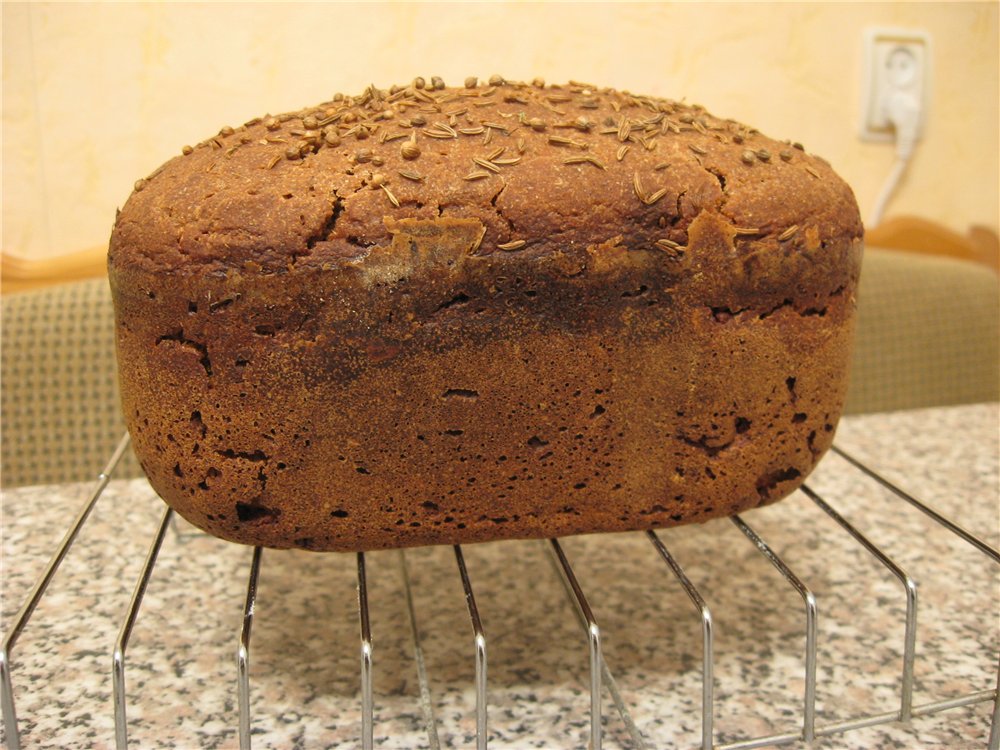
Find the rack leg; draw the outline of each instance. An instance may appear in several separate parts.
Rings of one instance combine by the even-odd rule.
[[[250,691],[249,679],[250,657],[250,643],[261,560],[262,548],[255,546],[252,559],[237,657],[238,669],[239,730],[240,742],[240,750],[251,750]]]
[[[631,738],[633,747],[637,750],[647,750],[648,743],[636,724],[618,688],[617,683],[602,654],[600,658],[601,668],[601,690],[606,689],[610,696]],[[589,630],[589,625],[587,619],[579,606],[574,592],[568,580],[562,572],[560,563],[552,547],[548,545],[549,558],[557,575],[563,584],[567,595],[580,624],[585,630]]]
[[[477,701],[476,706],[477,750],[486,750],[488,741],[487,716],[487,642],[462,551],[460,545],[455,545],[454,550],[473,629],[476,655],[476,689]]]
[[[0,653],[0,692],[0,703],[2,703],[2,709],[6,738],[5,743],[7,750],[20,750],[20,740],[13,694],[13,689],[8,658],[8,650],[5,646]]]
[[[6,738],[5,743],[8,750],[20,750],[21,745],[10,668],[10,659],[14,646],[69,550],[110,480],[113,473],[130,443],[130,435],[126,432],[119,441],[112,455],[98,477],[96,485],[40,577],[32,589],[27,600],[20,609],[12,626],[0,646],[0,708],[3,716]]]
[[[826,513],[864,547],[903,584],[906,596],[906,607],[901,697],[899,717],[901,721],[909,721],[912,716],[912,702],[914,674],[917,616],[917,583],[893,560],[844,518],[814,491],[804,484],[800,489]]]
[[[806,606],[806,639],[804,712],[802,737],[805,742],[813,741],[815,736],[816,669],[817,665],[817,608],[815,596],[770,547],[739,515],[730,518],[733,522],[796,590],[802,598]]]
[[[416,616],[408,570],[407,558],[404,550],[400,548],[398,552],[401,574],[404,587],[404,591],[414,648],[414,654],[417,668],[421,705],[424,714],[425,726],[427,730],[430,750],[439,750],[440,742],[437,733],[437,727],[424,658],[422,642]]]
[[[988,746],[988,750],[1000,750],[1000,665],[998,665],[997,689],[994,697],[992,718]]]
[[[703,643],[702,733],[702,750],[712,750],[713,744],[714,664],[713,648],[714,636],[713,620],[709,609],[700,593],[689,579],[654,531],[650,530],[647,534],[657,551],[679,581],[690,599],[701,615]]]
[[[132,595],[125,619],[118,634],[113,653],[113,693],[116,746],[118,750],[128,750],[126,702],[125,656],[129,640],[136,621],[141,604],[168,527],[173,517],[173,510],[168,507],[164,513]]]
[[[370,626],[364,553],[360,551],[357,555],[359,611],[361,632],[361,680],[362,702],[362,744],[363,750],[373,750],[373,701],[372,678],[372,662],[373,650]]]
[[[585,621],[587,627],[590,661],[591,728],[590,750],[600,750],[602,745],[602,721],[601,706],[602,662],[600,630],[589,604],[557,539],[550,539],[550,543],[566,581],[573,593],[577,606]]]

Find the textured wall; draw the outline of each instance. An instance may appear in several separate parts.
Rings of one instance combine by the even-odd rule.
[[[437,4],[3,4],[3,250],[21,255],[47,257],[106,242],[116,207],[126,199],[134,182],[188,144],[267,111],[278,112],[318,103],[339,90],[354,94],[373,82],[380,86],[436,74],[457,85],[466,75],[500,73],[511,79],[580,80],[701,103],[715,113],[745,121],[771,136],[803,141],[808,149],[826,157],[854,187],[866,216],[893,161],[892,147],[861,142],[856,136],[860,101],[861,30],[871,24],[929,29],[933,38],[932,104],[925,137],[888,214],[918,214],[964,232],[971,223],[998,226],[998,4],[990,3],[778,4],[535,4],[513,3]]]

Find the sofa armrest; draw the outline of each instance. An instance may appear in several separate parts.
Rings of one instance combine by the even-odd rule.
[[[2,295],[2,405],[3,421],[0,477],[3,487],[96,479],[126,428],[121,416],[114,344],[113,312],[107,278],[98,278],[50,286],[38,291]],[[114,475],[118,477],[140,476],[138,463],[130,449]]]
[[[847,414],[1000,400],[1000,287],[997,275],[984,265],[942,257],[872,248],[865,251],[859,293],[858,328],[846,409]]]

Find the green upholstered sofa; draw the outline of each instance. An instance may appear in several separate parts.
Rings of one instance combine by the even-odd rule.
[[[0,480],[4,486],[75,481],[96,477],[124,431],[118,403],[110,296],[106,279],[100,278],[2,297],[2,463]],[[997,275],[986,267],[963,261],[901,252],[867,250],[859,295],[859,327],[847,407],[848,414],[998,400],[1000,393],[998,346],[1000,339],[1000,296]],[[130,452],[115,476],[136,476],[141,471]]]

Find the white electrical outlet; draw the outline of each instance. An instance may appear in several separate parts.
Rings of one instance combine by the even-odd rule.
[[[916,130],[916,138],[920,137],[928,108],[931,61],[930,36],[927,31],[895,28],[869,28],[864,31],[864,58],[860,134],[863,140],[889,142],[895,141],[895,129],[889,119],[888,113],[894,102],[905,101],[908,106],[917,106],[919,114]]]

